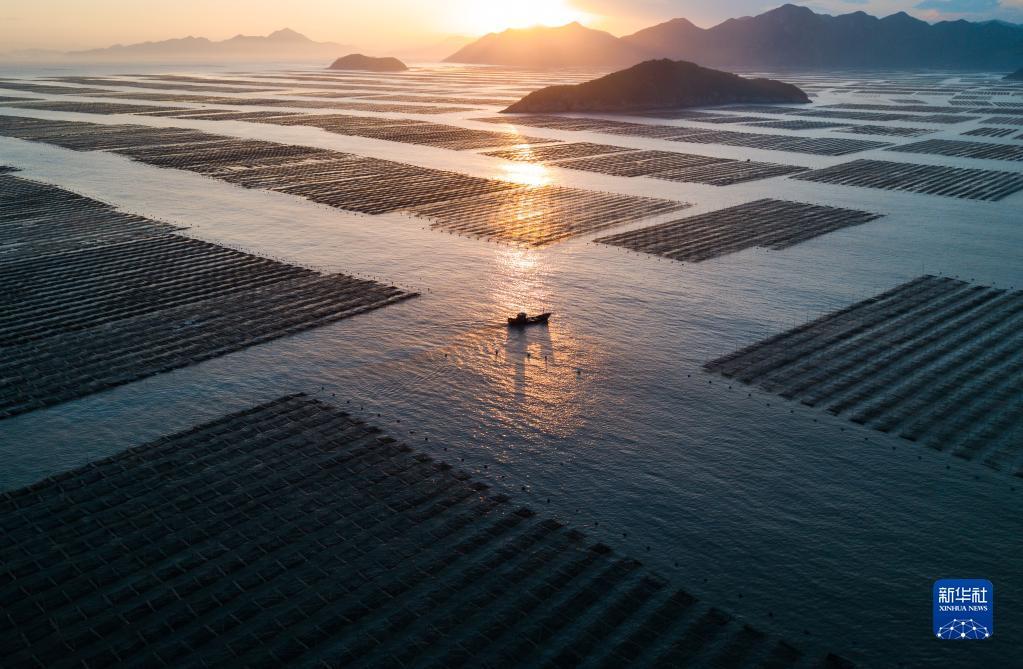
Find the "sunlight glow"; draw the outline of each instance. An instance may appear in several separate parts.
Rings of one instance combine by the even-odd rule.
[[[571,0],[512,0],[505,2],[495,2],[491,0],[468,2],[462,18],[466,31],[475,34],[498,32],[511,28],[526,28],[536,26],[559,26],[574,22],[586,23],[592,16],[572,6]]]
[[[506,249],[501,248],[500,263],[514,275],[532,271],[536,268],[537,262],[537,251],[528,248],[510,247]],[[525,305],[506,305],[510,307],[521,307]]]
[[[552,183],[552,176],[550,172],[544,165],[535,163],[515,162],[502,166],[502,170],[499,178],[504,180],[529,186],[543,186]]]

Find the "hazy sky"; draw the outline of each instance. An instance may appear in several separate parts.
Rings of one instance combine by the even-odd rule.
[[[399,45],[427,45],[451,35],[472,35],[535,23],[559,24],[578,19],[591,26],[622,35],[659,21],[683,15],[699,25],[708,26],[730,17],[756,14],[782,3],[777,0],[289,0],[0,0],[0,51],[28,48],[72,49],[193,35],[221,39],[238,34],[264,34],[287,26],[318,40],[352,44],[368,51]],[[931,20],[943,18],[1002,19],[1023,23],[1023,0],[814,0],[800,3],[831,14],[862,10],[883,16],[901,10]]]

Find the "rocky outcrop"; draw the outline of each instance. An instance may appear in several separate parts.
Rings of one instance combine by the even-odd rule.
[[[336,70],[356,70],[378,72],[395,72],[404,71],[409,68],[399,59],[392,57],[372,57],[361,54],[350,54],[334,61],[327,69]]]
[[[804,92],[796,86],[771,79],[744,78],[734,74],[702,67],[691,62],[662,59],[648,61],[582,84],[551,86],[533,92],[508,108],[504,112],[625,112],[646,110],[719,105],[739,103],[806,103],[810,101]]]

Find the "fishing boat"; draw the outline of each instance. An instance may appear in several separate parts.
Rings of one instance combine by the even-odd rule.
[[[538,324],[547,324],[552,314],[548,312],[533,316],[529,316],[524,312],[520,312],[514,317],[510,317],[507,319],[509,327],[522,326]]]

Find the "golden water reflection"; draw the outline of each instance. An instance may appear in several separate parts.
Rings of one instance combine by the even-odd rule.
[[[446,402],[466,413],[480,415],[474,422],[482,432],[497,430],[505,434],[531,432],[550,437],[568,437],[583,428],[590,417],[608,409],[598,390],[609,368],[604,349],[591,339],[578,336],[570,318],[558,312],[558,295],[552,293],[552,255],[541,250],[504,245],[492,247],[491,268],[474,296],[447,318],[460,324],[461,332],[452,336],[446,328],[433,329],[435,339],[414,355],[376,365],[359,367],[361,382],[373,381],[375,394],[398,397],[443,395]],[[549,310],[554,313],[550,324],[509,329],[506,319],[521,311],[534,314]]]
[[[500,179],[524,185],[537,187],[551,184],[554,180],[551,172],[544,164],[531,162],[507,161],[501,168]]]
[[[501,246],[497,249],[495,270],[490,277],[488,303],[495,305],[496,309],[510,312],[506,315],[513,315],[521,311],[529,313],[540,313],[548,310],[551,297],[547,279],[550,269],[546,264],[546,255],[534,248]]]
[[[575,337],[568,322],[554,316],[550,324],[518,328],[490,328],[465,335],[453,346],[447,360],[476,380],[473,403],[489,417],[516,429],[528,428],[548,435],[568,436],[583,426],[588,416],[601,409],[594,399],[598,394],[589,389],[597,383],[604,367],[594,343]]]
[[[560,318],[556,311],[557,300],[550,289],[550,255],[536,249],[517,247],[500,247],[496,252],[495,270],[491,277],[486,302],[496,307],[492,319],[500,325],[495,333],[479,333],[479,341],[470,347],[476,355],[460,357],[461,364],[472,365],[484,378],[488,396],[482,399],[491,414],[505,421],[528,425],[547,434],[567,435],[582,425],[591,409],[587,398],[593,395],[584,390],[602,367],[596,359],[596,347],[574,335],[570,320]],[[502,324],[506,318],[521,311],[531,314],[555,311],[550,324],[512,328]]]

